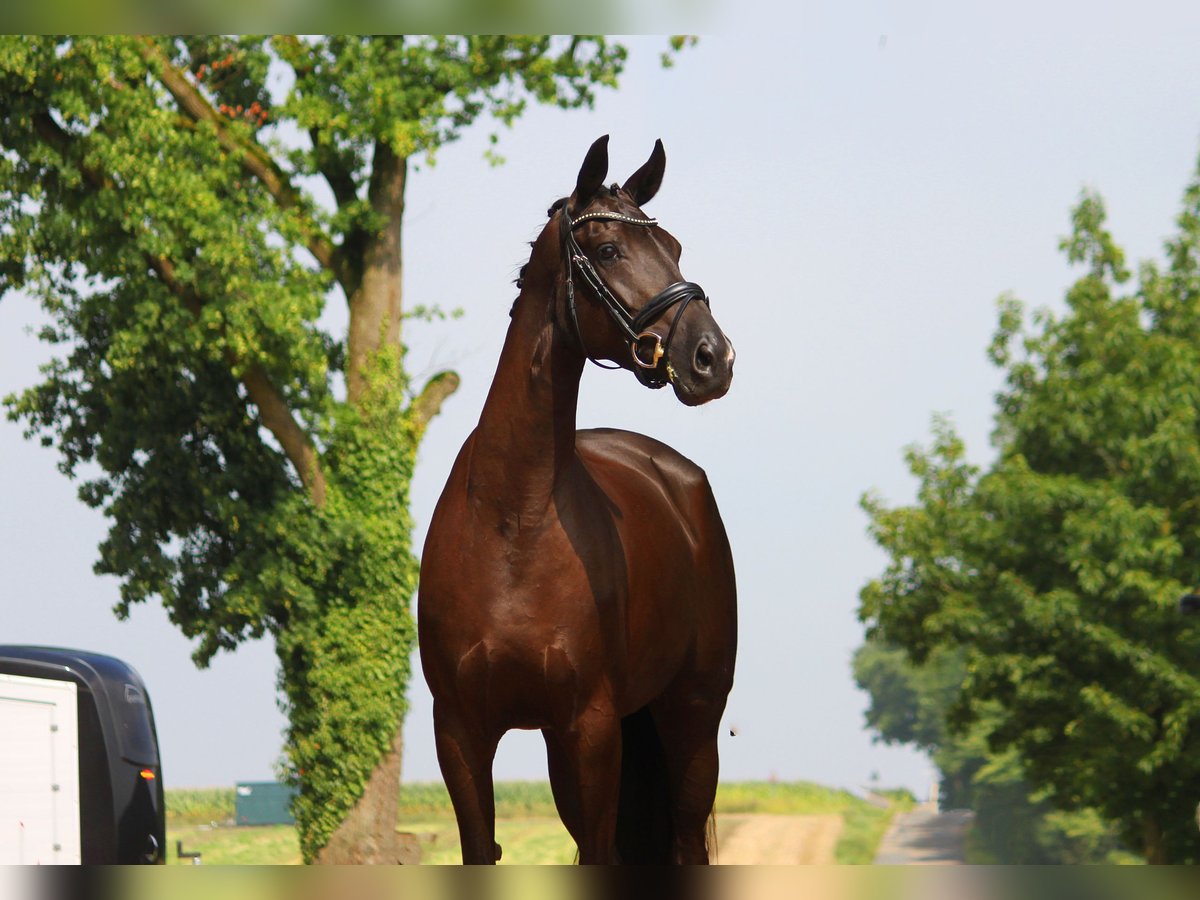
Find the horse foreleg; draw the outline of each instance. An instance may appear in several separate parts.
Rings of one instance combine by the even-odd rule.
[[[580,864],[613,864],[619,862],[616,850],[616,830],[620,785],[621,745],[621,722],[612,708],[591,707],[567,728],[557,734],[562,753],[561,763],[565,768],[561,781],[574,780],[577,803],[567,807],[578,811],[577,834],[573,832],[579,849]]]
[[[718,708],[698,702],[676,704],[665,701],[651,705],[651,709],[664,751],[671,787],[674,826],[672,862],[676,864],[706,864],[710,861],[707,840],[707,826],[714,805],[719,773],[717,737],[723,704]]]
[[[434,704],[434,723],[437,754],[441,770],[451,798],[459,830],[463,864],[493,864],[499,859],[500,849],[495,840],[495,808],[492,766],[498,741],[489,738],[479,730],[469,727],[460,715],[450,712],[443,704]]]

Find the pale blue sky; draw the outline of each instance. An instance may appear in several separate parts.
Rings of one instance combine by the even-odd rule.
[[[532,109],[500,143],[509,163],[493,170],[481,160],[485,128],[446,150],[411,180],[406,223],[406,301],[464,308],[463,320],[409,328],[410,368],[420,373],[453,366],[464,383],[425,438],[413,492],[418,547],[450,462],[478,415],[504,335],[515,273],[552,200],[570,191],[582,155],[595,137],[609,132],[613,179],[631,174],[661,136],[669,158],[663,190],[648,209],[684,244],[683,272],[709,289],[714,313],[739,349],[734,382],[728,397],[699,409],[685,409],[667,392],[646,392],[626,373],[587,369],[581,394],[580,424],[632,427],[667,441],[707,469],[726,520],[740,576],[740,656],[726,721],[740,736],[721,738],[723,776],[733,779],[778,776],[856,787],[878,770],[882,782],[927,791],[931,769],[918,753],[872,744],[848,662],[863,633],[855,617],[858,590],[885,562],[868,538],[857,498],[871,488],[896,503],[912,497],[901,448],[927,438],[932,413],[949,413],[977,461],[985,461],[997,374],[985,360],[999,294],[1010,290],[1033,306],[1058,304],[1071,275],[1056,248],[1081,187],[1095,186],[1107,200],[1112,229],[1133,260],[1159,256],[1200,148],[1200,9],[1189,3],[1148,2],[1121,12],[1096,3],[1014,3],[982,12],[963,3],[800,4],[788,19],[713,20],[717,29],[667,72],[656,66],[662,38],[633,38],[630,68],[620,91],[603,93],[593,113]],[[83,647],[119,655],[140,669],[156,707],[168,786],[216,785],[271,776],[284,722],[275,705],[275,662],[268,642],[247,645],[198,672],[189,661],[190,647],[157,607],[141,607],[123,624],[110,615],[118,585],[90,574],[105,521],[77,501],[52,452],[22,440],[19,427],[4,420],[0,432],[0,639]],[[31,385],[46,350],[21,328],[39,320],[29,301],[12,295],[0,302],[0,394]],[[418,672],[413,681],[405,763],[408,780],[437,779],[426,689]],[[501,743],[496,776],[538,778],[545,773],[540,737],[518,734]]]

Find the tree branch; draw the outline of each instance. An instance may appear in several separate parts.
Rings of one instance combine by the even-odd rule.
[[[309,437],[296,420],[287,404],[262,366],[255,363],[242,374],[241,380],[251,400],[258,407],[263,424],[275,436],[307,489],[315,506],[323,507],[326,499],[326,482],[316,450]]]
[[[279,442],[281,447],[310,494],[315,505],[319,507],[324,505],[326,494],[326,483],[315,448],[308,435],[296,420],[282,395],[271,380],[263,366],[256,363],[245,368],[240,378],[249,398],[257,407],[263,424]],[[176,278],[173,264],[168,259],[145,254],[148,263],[171,293],[178,297],[195,317],[199,317],[204,303],[197,293]],[[237,370],[238,360],[231,350],[226,349],[224,355],[231,369]]]
[[[460,384],[460,376],[455,371],[444,371],[431,377],[420,393],[412,402],[410,409],[411,414],[419,433],[423,433],[429,423],[440,411],[444,401],[456,391]]]
[[[261,365],[254,364],[246,368],[240,379],[250,399],[258,408],[262,422],[277,440],[317,506],[325,504],[326,484],[314,444],[296,420],[283,397]],[[192,289],[177,278],[174,264],[167,258],[142,251],[142,256],[147,266],[167,289],[195,316],[199,316],[204,304],[203,299]],[[59,127],[47,110],[33,115],[33,124],[38,135],[55,149],[64,160],[69,159],[71,146],[76,139]],[[85,179],[97,190],[113,189],[114,185],[111,178],[98,169],[79,163],[79,168]],[[225,349],[226,362],[235,370],[238,362],[232,351]]]
[[[183,112],[194,121],[212,123],[221,146],[238,160],[244,170],[259,181],[282,209],[298,213],[307,248],[316,260],[341,280],[342,261],[336,248],[304,208],[303,196],[291,183],[286,174],[260,144],[244,139],[231,131],[225,119],[171,62],[152,37],[146,36],[141,39],[139,47],[144,59],[156,72],[159,80],[176,101]]]
[[[339,159],[337,149],[324,138],[318,128],[314,127],[309,130],[315,161],[318,169],[330,187],[337,205],[340,209],[358,199],[357,185],[350,171]]]
[[[313,127],[308,130],[315,163],[331,189],[337,205],[341,208],[358,199],[357,187],[351,167],[347,167],[339,157],[337,148],[331,141],[323,139],[320,129]],[[306,44],[295,35],[274,35],[271,40],[278,56],[291,66],[298,82],[312,73],[316,67],[312,61],[312,47]]]

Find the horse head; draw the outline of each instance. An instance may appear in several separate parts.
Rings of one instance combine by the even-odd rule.
[[[665,168],[665,150],[658,140],[648,161],[621,185],[604,186],[608,170],[607,135],[593,143],[582,163],[574,192],[551,211],[559,216],[546,231],[557,225],[558,242],[563,259],[565,322],[585,355],[594,361],[602,359],[634,372],[642,384],[656,389],[670,383],[679,401],[692,407],[720,397],[729,390],[735,354],[731,343],[714,320],[703,288],[683,278],[679,266],[681,243],[641,210],[657,193]]]

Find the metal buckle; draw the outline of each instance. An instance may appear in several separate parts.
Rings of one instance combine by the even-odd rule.
[[[656,369],[665,352],[660,338],[655,332],[647,330],[638,335],[636,341],[630,344],[631,353],[635,364],[644,369]],[[648,363],[643,361],[639,355],[640,343],[645,338],[652,338],[655,344],[652,354],[652,361]]]

